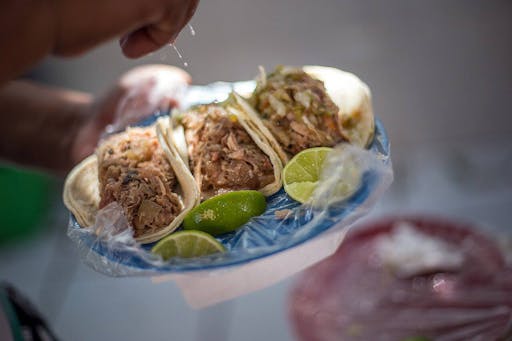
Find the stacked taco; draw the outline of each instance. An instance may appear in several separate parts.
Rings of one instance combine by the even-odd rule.
[[[367,147],[373,139],[375,126],[369,88],[358,78],[354,75],[334,68],[318,66],[305,66],[300,68],[281,66],[267,76],[262,68],[255,90],[244,105],[246,111],[263,123],[261,130],[271,143],[273,147],[279,155],[283,163],[287,162],[289,158],[305,149],[316,147],[332,147],[342,142],[347,142],[363,148]]]
[[[186,214],[201,201],[222,193],[240,190],[257,190],[268,197],[282,188],[281,172],[289,158],[305,149],[323,146],[331,147],[344,141],[366,148],[373,140],[374,124],[369,88],[355,76],[337,69],[315,66],[300,67],[279,67],[268,76],[262,70],[254,92],[243,97],[233,92],[226,101],[195,106],[167,118],[161,118],[152,126],[141,128],[129,128],[123,132],[109,137],[100,144],[95,153],[80,164],[70,173],[65,183],[64,202],[82,227],[94,225],[98,210],[114,202],[120,205],[137,241],[147,243],[158,240],[178,228]]]
[[[75,167],[66,180],[64,192],[64,202],[82,227],[93,226],[99,210],[114,202],[120,205],[136,240],[142,243],[154,242],[173,232],[182,222],[186,214],[202,200],[226,192],[241,190],[257,190],[266,196],[276,193],[282,187],[281,174],[283,166],[277,154],[249,117],[238,109],[237,101],[240,97],[233,95],[230,100],[220,104],[215,103],[197,106],[172,117],[159,119],[155,125],[142,128],[129,128],[125,131],[111,136],[101,143],[94,154]]]
[[[199,192],[187,167],[177,153],[176,149],[169,142],[167,134],[167,120],[159,120],[155,125],[142,128],[129,128],[125,131],[111,136],[101,143],[96,152],[74,168],[66,180],[63,197],[65,204],[74,215],[80,225],[84,227],[94,224],[98,210],[114,202],[121,206],[128,223],[133,229],[133,234],[136,240],[142,243],[149,243],[160,239],[178,228],[184,217],[199,201]]]
[[[255,120],[238,108],[238,101],[242,99],[234,93],[228,100],[220,104],[215,103],[197,106],[190,109],[173,118],[173,142],[181,148],[181,154],[189,166],[201,193],[201,199],[206,199],[212,196],[226,192],[238,190],[258,190],[267,196],[275,193],[282,187],[281,174],[283,166],[276,152],[268,142],[266,138],[255,126]]]

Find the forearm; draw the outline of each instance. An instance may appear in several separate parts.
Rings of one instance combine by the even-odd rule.
[[[2,24],[2,31],[0,35],[0,84],[4,84],[6,81],[17,78],[21,74],[52,51],[54,44],[56,30],[53,9],[54,5],[52,0],[25,0],[3,1],[0,1],[0,21]]]
[[[24,81],[13,81],[0,88],[0,158],[23,165],[28,165],[43,168],[58,173],[63,173],[70,169],[75,161],[71,156],[74,140],[78,131],[87,119],[86,112],[92,101],[90,94],[47,87]]]

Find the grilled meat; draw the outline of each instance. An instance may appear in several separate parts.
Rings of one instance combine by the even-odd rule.
[[[275,137],[284,150],[290,155],[294,155],[307,148],[323,146],[332,147],[345,139],[338,128],[337,119],[338,108],[328,95],[322,81],[313,78],[300,69],[280,67],[266,79],[264,83],[259,85],[252,97],[251,101],[253,105],[259,112],[265,125]]]
[[[225,192],[236,190],[249,189],[258,190],[275,181],[273,166],[269,158],[257,145],[245,129],[240,123],[235,115],[228,114],[224,108],[216,105],[203,105],[185,113],[181,120],[185,130],[185,138],[187,143],[190,160],[190,167],[202,194],[203,199]]]
[[[138,237],[158,230],[169,225],[181,211],[183,207],[179,197],[176,193],[177,181],[171,166],[158,141],[154,128],[133,128],[124,133],[111,136],[97,150],[99,169],[100,197],[100,208],[105,206],[115,201],[121,206],[128,221],[134,229],[134,237]]]

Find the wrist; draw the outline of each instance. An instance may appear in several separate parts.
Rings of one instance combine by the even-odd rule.
[[[22,165],[47,169],[59,173],[67,171],[72,165],[70,154],[71,146],[80,129],[87,121],[87,108],[92,104],[92,97],[84,93],[60,89],[24,81],[14,81],[0,88],[0,157]]]

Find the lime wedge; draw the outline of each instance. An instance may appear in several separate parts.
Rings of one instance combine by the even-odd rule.
[[[324,162],[327,156],[332,150],[332,148],[324,147],[317,147],[304,150],[299,153],[292,158],[283,169],[283,177],[282,175],[285,190],[290,197],[302,203],[307,202],[311,197],[318,183]]]
[[[160,255],[165,260],[175,257],[188,258],[193,258],[211,254],[225,252],[225,249],[215,238],[205,232],[189,230],[191,231],[180,231],[172,234],[162,239],[152,248],[151,252]]]
[[[314,191],[317,186],[318,182],[305,181],[303,182],[296,182],[292,183],[285,187],[285,191],[294,199],[302,203],[307,202],[311,197]]]
[[[206,232],[213,235],[218,235],[233,231],[249,221],[251,217],[260,215],[266,210],[266,200],[263,194],[257,191],[249,190],[237,191],[221,194],[208,199],[190,211],[185,217],[183,223],[184,230],[198,230]]]
[[[313,148],[304,150],[293,157],[285,167],[282,176],[285,190],[290,197],[302,203],[309,202],[316,206],[328,205],[345,199],[351,196],[359,187],[362,180],[360,168],[353,155],[342,145],[335,149],[324,147]],[[319,183],[321,175],[324,170],[327,174],[324,175],[323,181]],[[320,193],[316,196],[315,190],[321,185]],[[325,162],[329,153],[331,155],[329,162]]]

